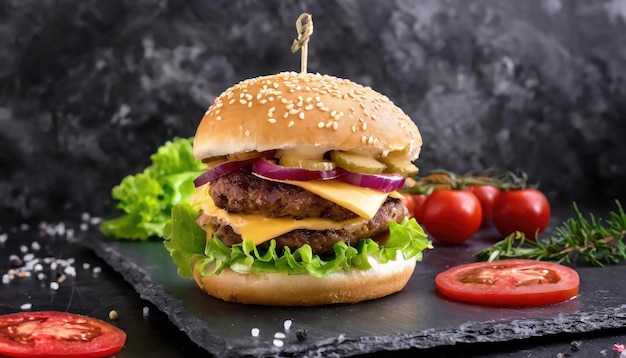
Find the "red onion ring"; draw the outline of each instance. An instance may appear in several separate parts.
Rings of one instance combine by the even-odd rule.
[[[257,158],[252,158],[254,159],[250,159],[239,161],[228,161],[220,164],[208,170],[193,180],[195,187],[199,187],[223,175],[237,170],[243,166],[255,160]]]
[[[341,169],[339,178],[338,179],[353,185],[372,189],[378,191],[388,193],[402,188],[406,179],[400,175],[392,174],[367,174],[357,173]]]
[[[279,180],[309,181],[314,180],[327,180],[336,178],[340,175],[337,169],[323,170],[318,171],[299,168],[286,167],[275,164],[269,161],[266,158],[262,157],[254,161],[252,170],[256,173],[262,176],[270,179]]]

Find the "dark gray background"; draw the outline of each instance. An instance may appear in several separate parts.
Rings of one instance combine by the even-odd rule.
[[[626,4],[625,0],[597,1],[576,0],[368,1],[346,0],[325,1],[93,0],[0,0],[0,214],[27,221],[87,211],[102,216],[112,215],[115,204],[110,199],[110,189],[126,175],[142,170],[157,147],[175,136],[192,136],[204,111],[223,90],[241,79],[288,70],[299,70],[300,55],[288,50],[296,34],[295,19],[304,11],[312,13],[315,29],[310,45],[309,70],[349,78],[384,93],[413,118],[423,133],[424,145],[418,164],[423,172],[440,167],[460,172],[494,167],[502,170],[523,169],[556,202],[610,201],[626,197],[626,140]]]

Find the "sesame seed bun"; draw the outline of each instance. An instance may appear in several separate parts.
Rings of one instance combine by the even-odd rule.
[[[254,151],[296,148],[321,152],[332,150],[352,151],[373,156],[384,156],[393,151],[401,152],[410,162],[418,157],[422,142],[418,128],[406,114],[386,97],[372,89],[347,80],[325,75],[306,73],[284,72],[278,74],[244,80],[230,88],[220,95],[206,112],[197,130],[194,145],[194,154],[197,159]]]
[[[193,275],[196,282],[201,289],[210,295],[229,302],[277,306],[314,306],[341,303],[354,303],[383,297],[400,291],[405,287],[413,272],[416,264],[415,258],[404,260],[400,254],[397,259],[384,264],[370,257],[371,269],[367,270],[355,270],[335,272],[322,278],[313,277],[307,274],[290,275],[284,274],[242,274],[228,269],[224,270],[218,275],[210,275],[204,276],[200,274],[200,259],[194,267]],[[208,271],[213,268],[207,267]]]

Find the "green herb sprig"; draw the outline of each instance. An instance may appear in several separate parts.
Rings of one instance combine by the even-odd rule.
[[[605,263],[617,263],[626,259],[626,245],[624,241],[626,234],[626,215],[620,202],[616,200],[617,211],[610,211],[608,220],[596,218],[593,214],[589,214],[587,219],[583,216],[575,203],[573,204],[575,216],[567,220],[559,227],[555,229],[555,233],[544,240],[527,238],[524,234],[517,232],[511,234],[491,247],[484,249],[475,255],[479,261],[492,261],[497,259],[514,258],[521,258],[557,262],[565,262],[572,263],[578,256],[596,266],[603,267]]]

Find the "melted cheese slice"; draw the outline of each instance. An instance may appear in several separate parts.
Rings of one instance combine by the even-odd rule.
[[[372,189],[355,186],[339,180],[303,181],[273,180],[260,176],[262,179],[293,185],[313,193],[325,199],[333,202],[345,208],[366,219],[371,220],[376,214],[389,195],[396,198],[401,198],[402,195],[394,191],[392,196],[388,193],[380,192]]]
[[[337,230],[355,224],[360,224],[367,221],[361,217],[339,222],[330,219],[312,218],[306,218],[298,220],[290,218],[268,218],[261,215],[247,215],[230,213],[216,206],[209,194],[209,183],[198,188],[191,201],[191,205],[195,208],[202,211],[207,215],[214,217],[221,223],[231,226],[234,232],[245,238],[252,240],[256,246],[271,239],[296,229],[319,230]],[[203,227],[207,233],[207,239],[213,235],[214,229],[212,225],[207,225]]]
[[[362,223],[373,218],[388,196],[396,198],[403,198],[399,192],[383,193],[370,189],[354,186],[337,180],[301,182],[297,181],[285,181],[273,180],[279,182],[297,186],[309,191],[325,199],[334,202],[360,216],[356,218],[339,222],[330,219],[314,218],[297,219],[287,218],[267,218],[261,215],[248,215],[229,213],[215,205],[209,193],[209,183],[197,188],[195,193],[191,200],[191,205],[197,210],[201,210],[207,215],[214,217],[220,222],[231,226],[233,231],[245,238],[252,240],[257,245],[296,229],[319,230],[337,230],[350,225]],[[213,235],[213,225],[207,225],[203,227],[207,233],[207,239]]]

